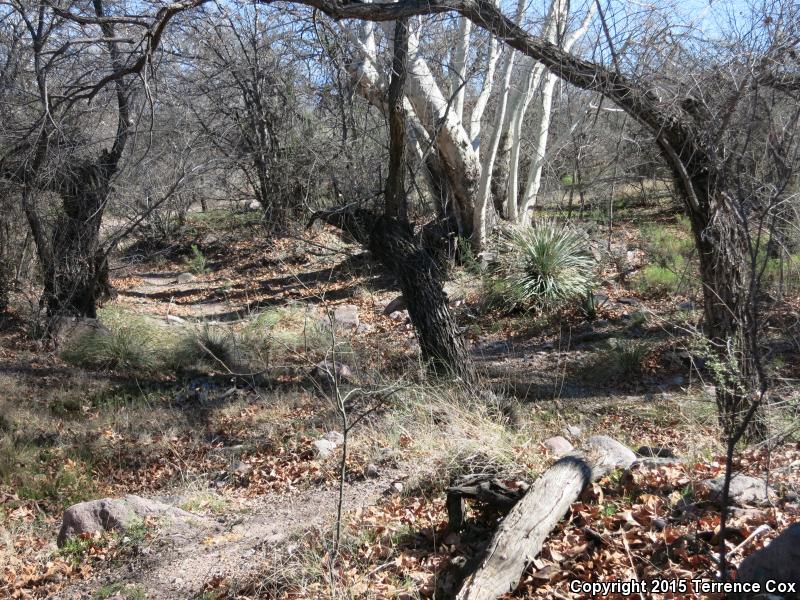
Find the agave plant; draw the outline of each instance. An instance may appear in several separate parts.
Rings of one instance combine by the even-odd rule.
[[[492,270],[493,276],[497,282],[506,303],[546,309],[553,309],[576,297],[587,294],[593,285],[595,262],[589,250],[584,236],[569,225],[552,221],[542,221],[529,227],[511,226],[502,231],[498,256]]]

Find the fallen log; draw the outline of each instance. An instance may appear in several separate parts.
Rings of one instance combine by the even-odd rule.
[[[526,567],[539,553],[546,538],[588,484],[618,467],[628,468],[636,459],[636,455],[625,446],[607,436],[595,436],[588,439],[579,451],[563,457],[550,467],[538,478],[525,495],[510,511],[495,534],[478,569],[467,578],[457,596],[457,600],[493,600],[515,589]]]

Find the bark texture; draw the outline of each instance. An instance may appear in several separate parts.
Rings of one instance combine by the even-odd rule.
[[[541,475],[526,494],[510,511],[495,534],[487,550],[486,555],[477,571],[468,578],[457,596],[457,600],[493,600],[516,589],[525,567],[539,554],[546,538],[587,485],[617,467],[629,467],[635,459],[633,452],[614,440],[605,436],[596,436],[589,439],[581,452],[563,457]]]

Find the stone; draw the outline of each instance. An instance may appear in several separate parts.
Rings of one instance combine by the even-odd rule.
[[[324,459],[329,457],[333,452],[336,448],[336,444],[325,439],[321,439],[313,442],[314,447],[316,455],[320,458]]]
[[[187,321],[186,320],[176,315],[167,315],[165,318],[166,321],[178,324],[183,324]]]
[[[636,456],[633,451],[614,439],[604,435],[597,435],[589,438],[586,443],[586,447],[590,449],[598,449],[603,451],[607,456],[607,464],[615,467],[628,468],[636,461]]]
[[[179,284],[184,284],[192,282],[196,279],[195,275],[189,272],[185,272],[177,275],[176,282]]]
[[[401,311],[396,311],[391,314],[390,317],[394,322],[404,323],[410,319],[409,314],[407,310],[399,310]]]
[[[781,590],[774,590],[777,595],[785,600],[800,600],[800,523],[794,523],[786,529],[766,547],[755,552],[749,556],[742,562],[737,571],[736,582],[743,582],[762,583],[762,588],[769,580],[786,584],[794,584],[795,591],[781,592]],[[752,594],[741,594],[730,596],[737,600],[747,600],[754,599],[759,596]]]
[[[370,463],[365,466],[364,473],[365,477],[373,479],[379,477],[379,469],[374,463]]]
[[[764,479],[739,474],[735,474],[731,480],[729,491],[729,498],[732,503],[739,506],[752,505],[765,505],[770,503],[771,496],[774,494]],[[724,475],[716,478],[700,482],[699,486],[709,497],[713,501],[720,501],[724,484]]]
[[[319,385],[326,389],[333,388],[336,382],[343,383],[347,383],[353,381],[354,377],[352,370],[347,364],[326,359],[316,364],[314,368],[311,370],[310,375]]]
[[[261,203],[255,200],[252,200],[248,205],[248,209],[252,211],[261,211],[262,207]]]
[[[134,495],[127,495],[122,498],[106,498],[79,503],[68,508],[63,514],[62,525],[56,542],[60,548],[69,538],[83,534],[115,530],[124,530],[141,523],[147,517],[165,518],[174,522],[179,521],[188,522],[194,520],[201,522],[202,518],[168,504]]]
[[[363,334],[369,333],[373,330],[372,326],[366,323],[360,323],[356,329],[356,333]]]
[[[252,472],[254,467],[250,464],[245,462],[239,461],[233,465],[231,470],[232,474],[240,478],[245,478]]]
[[[567,454],[573,450],[573,445],[565,438],[561,436],[554,436],[547,439],[543,442],[549,453],[559,458]]]
[[[354,330],[358,328],[360,321],[357,306],[350,304],[336,306],[333,313],[333,321],[335,325],[344,329]]]
[[[337,431],[329,431],[324,435],[322,439],[324,439],[332,443],[337,447],[343,444],[345,440],[344,435]]]
[[[407,306],[404,298],[402,295],[395,298],[388,303],[383,310],[382,313],[385,316],[390,316],[396,312],[405,310]]]
[[[564,427],[564,432],[569,436],[576,438],[580,437],[582,435],[582,431],[581,427],[574,425],[568,425]]]
[[[639,304],[639,303],[638,299],[630,297],[623,297],[617,299],[617,302],[624,305],[635,306]]]

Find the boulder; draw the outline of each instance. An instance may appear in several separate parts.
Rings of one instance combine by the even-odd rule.
[[[581,427],[574,425],[568,425],[564,427],[564,431],[567,435],[575,438],[579,438],[582,434],[582,430]]]
[[[388,303],[384,308],[382,312],[383,316],[390,316],[396,312],[405,310],[407,307],[404,297],[402,295],[395,298]]]
[[[179,284],[184,284],[192,282],[196,279],[195,275],[189,272],[185,272],[177,275],[176,282]]]
[[[71,537],[83,534],[129,528],[140,523],[147,517],[165,518],[173,522],[195,520],[201,521],[202,518],[168,504],[134,495],[128,495],[120,499],[106,498],[79,503],[68,508],[64,513],[57,543],[60,548]]]
[[[573,450],[573,446],[567,439],[562,436],[554,436],[547,439],[543,442],[549,453],[559,458],[567,454]]]
[[[739,506],[752,505],[765,505],[770,503],[770,499],[774,494],[764,479],[737,474],[731,479],[729,491],[729,498],[732,503]],[[712,501],[719,502],[721,498],[724,484],[724,475],[717,478],[703,481],[699,485],[700,489],[706,493]]]
[[[358,309],[355,305],[349,304],[345,304],[336,307],[333,314],[333,324],[344,329],[354,330],[358,328],[360,322],[359,318]]]
[[[627,469],[636,461],[636,456],[634,452],[619,442],[605,435],[597,435],[589,438],[586,442],[586,447],[591,451],[598,451],[607,457],[604,464]]]
[[[758,582],[762,584],[762,590],[766,582],[771,580],[785,584],[794,584],[795,591],[786,593],[776,590],[777,597],[787,600],[800,600],[800,523],[795,523],[786,529],[766,547],[753,553],[742,562],[737,571],[736,582]],[[738,600],[749,600],[759,596],[752,594],[740,594],[732,597]]]

